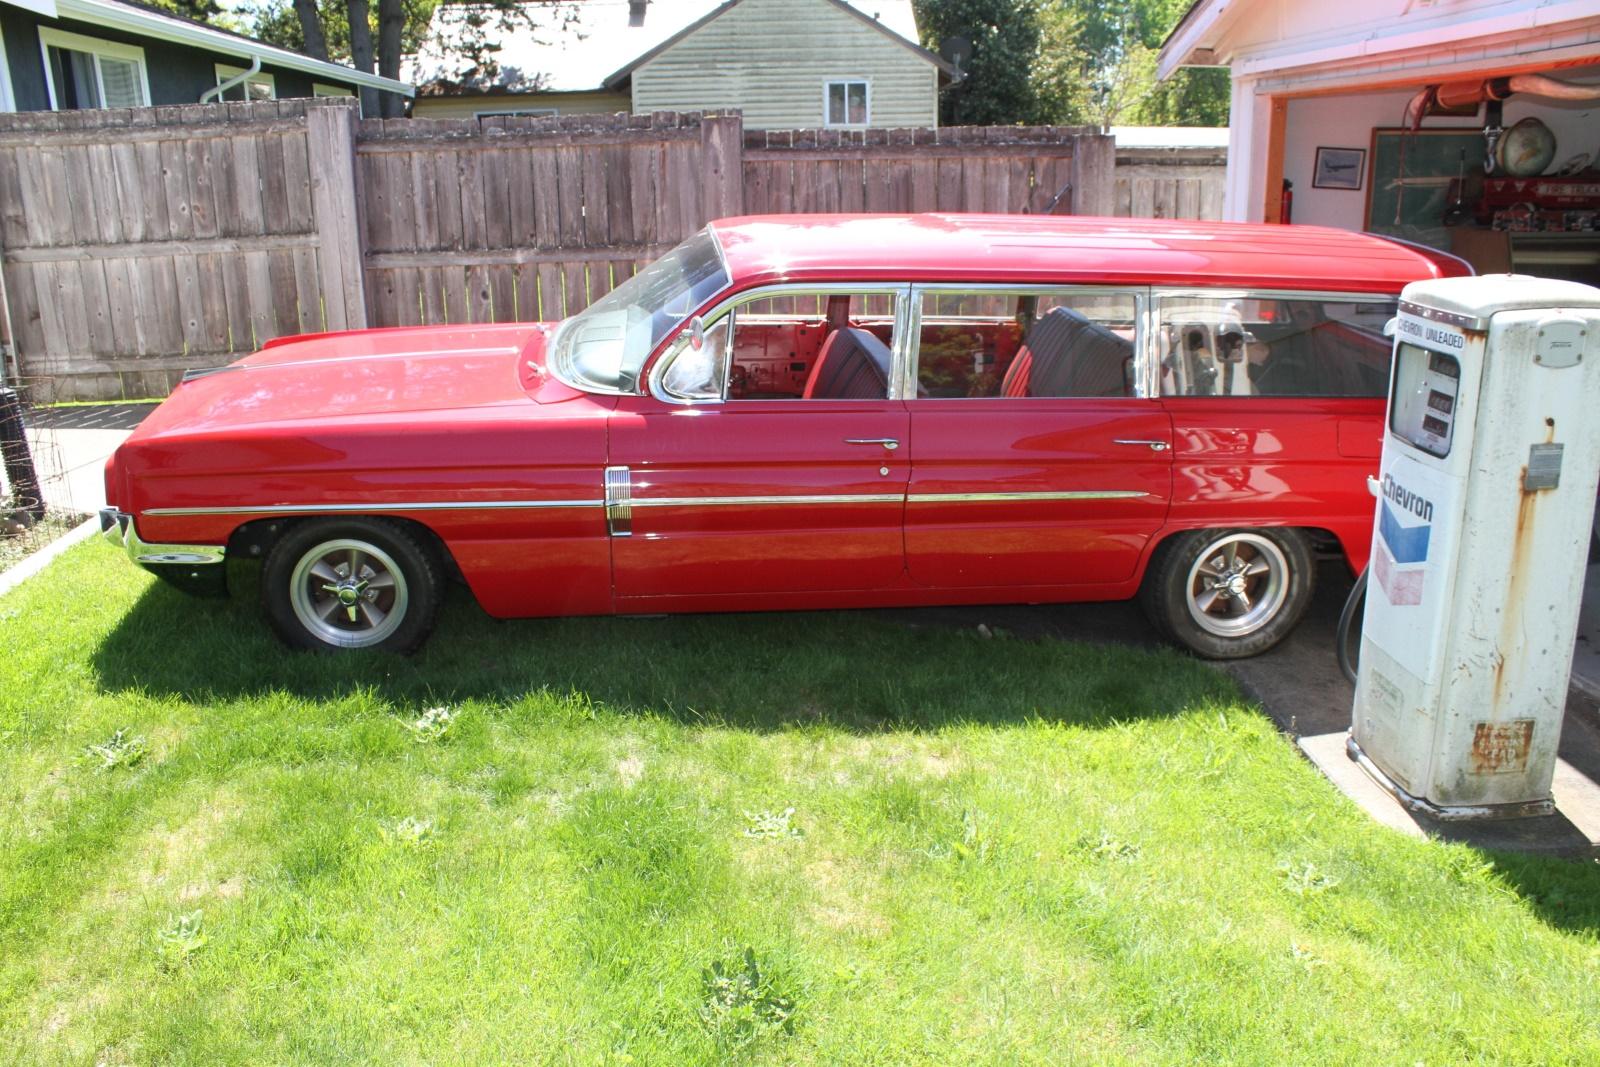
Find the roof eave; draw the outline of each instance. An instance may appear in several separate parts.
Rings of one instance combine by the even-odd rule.
[[[210,28],[135,8],[99,0],[55,0],[60,17],[88,21],[145,36],[249,59],[259,57],[264,64],[295,70],[358,86],[410,96],[416,95],[414,85],[357,70],[343,65],[317,59],[264,43],[219,32]]]
[[[1162,81],[1169,79],[1179,68],[1195,66],[1208,67],[1226,65],[1215,51],[1217,26],[1230,7],[1230,0],[1195,0],[1162,44],[1157,61],[1157,78]]]
[[[602,80],[600,88],[610,90],[618,89],[636,69],[693,34],[738,4],[742,0],[729,0],[635,58]],[[953,84],[960,82],[964,76],[959,69],[936,54],[911,41],[843,0],[827,0],[834,6],[851,15],[932,64]]]

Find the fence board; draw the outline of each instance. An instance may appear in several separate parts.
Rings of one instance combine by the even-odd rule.
[[[185,367],[216,365],[281,334],[365,326],[553,319],[576,313],[714,217],[735,213],[1044,210],[1062,184],[1075,184],[1062,213],[1100,200],[1116,211],[1133,210],[1137,180],[1110,182],[1108,139],[1070,128],[743,131],[739,116],[689,113],[468,121],[359,120],[348,101],[280,101],[99,112],[0,115],[0,254],[22,370],[62,374],[61,397],[167,387]],[[1220,211],[1220,162],[1165,158],[1138,166],[1164,168],[1145,198],[1150,210],[1185,216]]]

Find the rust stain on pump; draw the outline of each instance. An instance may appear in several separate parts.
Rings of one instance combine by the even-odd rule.
[[[1469,755],[1473,772],[1480,774],[1515,773],[1526,769],[1531,749],[1531,741],[1535,724],[1533,719],[1517,719],[1504,722],[1479,722],[1474,724],[1474,733]]]

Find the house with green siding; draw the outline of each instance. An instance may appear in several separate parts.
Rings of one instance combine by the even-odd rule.
[[[471,5],[443,4],[435,13],[432,34],[406,68],[406,79],[419,87],[412,115],[420,118],[741,109],[747,129],[937,126],[939,92],[960,78],[956,68],[919,45],[911,0],[590,0],[583,4],[529,7],[527,24],[498,42],[497,69],[470,79],[452,80],[446,43],[473,13]]]

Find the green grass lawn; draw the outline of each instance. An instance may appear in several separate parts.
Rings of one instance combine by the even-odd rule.
[[[433,642],[415,658],[288,654],[268,636],[249,594],[232,602],[188,601],[95,541],[0,602],[0,1060],[21,1063],[1108,1063],[1593,1064],[1600,1061],[1600,866],[1415,841],[1375,826],[1320,777],[1219,672],[1182,656],[904,627],[872,616],[830,614],[494,623],[458,594]]]

